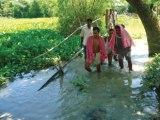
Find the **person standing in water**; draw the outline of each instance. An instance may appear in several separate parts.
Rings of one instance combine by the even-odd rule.
[[[88,18],[86,21],[86,25],[81,29],[80,38],[81,36],[81,47],[85,48],[84,49],[84,56],[86,62],[86,46],[87,40],[89,37],[90,36],[94,35],[93,34],[92,20],[93,19]]]
[[[90,36],[87,41],[86,47],[86,51],[87,55],[86,58],[86,62],[85,69],[90,72],[92,71],[90,67],[93,64],[97,65],[96,66],[97,72],[101,72],[101,62],[105,62],[104,61],[107,57],[105,46],[105,42],[103,38],[99,35],[100,29],[97,27],[93,27],[93,36]]]
[[[131,46],[134,45],[133,41],[128,32],[120,25],[116,25],[110,41],[109,46],[112,50],[114,53],[118,54],[118,60],[120,68],[122,69],[124,68],[124,64],[123,61],[124,57],[125,57],[128,63],[129,72],[133,70],[132,67],[131,52]]]

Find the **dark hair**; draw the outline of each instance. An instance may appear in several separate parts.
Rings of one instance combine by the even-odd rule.
[[[117,25],[116,24],[115,29],[120,29],[120,27],[121,26]]]
[[[109,28],[109,32],[113,31],[112,27],[110,30]]]
[[[92,20],[93,19],[89,18],[85,21],[90,22],[92,22]]]
[[[98,31],[99,34],[100,30],[99,27],[93,27],[93,31],[96,31],[94,30]]]

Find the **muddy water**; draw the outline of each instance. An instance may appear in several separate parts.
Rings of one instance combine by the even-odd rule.
[[[154,92],[149,92],[141,95],[140,91],[142,86],[141,82],[142,80],[141,76],[144,70],[144,65],[148,60],[148,53],[147,46],[146,42],[142,41],[137,41],[136,46],[132,48],[133,67],[134,71],[131,73],[129,73],[127,68],[121,71],[118,67],[118,63],[114,62],[114,66],[110,69],[105,63],[102,67],[103,71],[97,74],[93,67],[93,72],[91,73],[86,72],[83,67],[83,62],[84,62],[82,58],[78,58],[69,64],[65,69],[65,74],[63,77],[59,78],[52,82],[46,87],[39,91],[37,91],[52,75],[55,71],[51,68],[37,72],[32,71],[31,73],[25,74],[21,77],[17,76],[15,81],[8,84],[6,88],[2,88],[0,91],[0,119],[5,120],[149,120],[154,118],[157,114],[157,110],[156,108],[158,104]],[[77,90],[79,89],[72,84],[72,82],[78,79],[83,79],[87,80],[87,85],[83,91]],[[125,62],[126,68],[127,66]]]

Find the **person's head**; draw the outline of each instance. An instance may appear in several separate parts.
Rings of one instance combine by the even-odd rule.
[[[119,25],[117,25],[115,26],[116,34],[120,35],[121,33],[121,29]]]
[[[89,17],[86,21],[88,27],[91,27],[92,21],[91,17],[90,19]]]
[[[93,27],[93,35],[95,36],[99,36],[100,29],[97,27]]]
[[[110,36],[113,32],[113,29],[109,29],[109,34]]]

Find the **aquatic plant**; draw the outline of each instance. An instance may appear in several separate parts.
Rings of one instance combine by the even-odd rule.
[[[79,91],[83,91],[84,89],[88,87],[88,81],[85,77],[81,76],[80,77],[76,77],[76,79],[72,80],[71,83],[76,87],[77,87]]]
[[[10,80],[18,73],[24,72],[28,72],[31,70],[37,70],[52,66],[53,66],[58,63],[57,62],[57,58],[61,61],[65,61],[69,59],[80,49],[79,45],[80,41],[80,37],[77,35],[71,37],[66,41],[64,42],[59,46],[46,54],[40,57],[36,57],[46,52],[58,44],[65,39],[64,36],[61,36],[58,31],[51,29],[51,23],[49,23],[45,26],[45,24],[42,24],[40,18],[38,19],[34,19],[34,21],[30,21],[30,19],[21,19],[22,24],[17,22],[21,21],[16,19],[13,21],[18,23],[14,25],[14,27],[13,31],[5,26],[1,26],[5,28],[4,29],[0,29],[0,69],[1,67],[0,74],[0,85],[6,81]],[[27,28],[26,24],[27,20],[29,21],[29,26],[30,24],[34,25],[32,27],[28,26]],[[36,22],[36,20],[41,23],[37,23],[35,27],[34,26]],[[9,18],[8,24],[12,24]],[[38,29],[37,26],[41,26]],[[44,27],[45,29],[43,29],[43,25]]]

